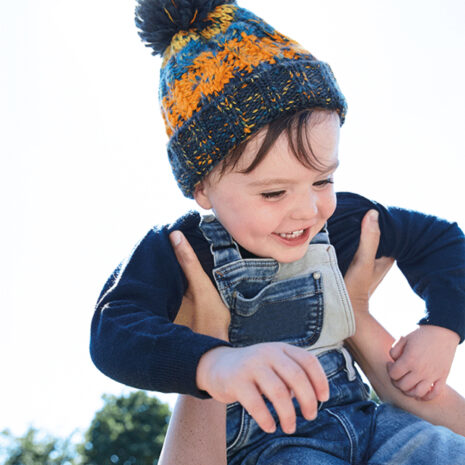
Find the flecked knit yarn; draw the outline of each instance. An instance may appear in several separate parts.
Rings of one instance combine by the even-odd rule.
[[[161,54],[163,59],[160,75],[159,99],[168,137],[168,156],[178,184],[185,196],[192,198],[196,184],[234,148],[271,121],[305,109],[320,108],[337,111],[343,124],[346,111],[346,103],[329,66],[318,60],[296,42],[283,35],[249,11],[238,6],[234,1],[208,0],[138,0],[136,11],[136,22],[142,38],[155,54]]]

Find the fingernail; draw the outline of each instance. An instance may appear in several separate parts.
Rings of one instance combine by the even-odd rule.
[[[286,427],[286,429],[285,433],[288,434],[293,434],[295,432],[296,428],[295,423],[294,425]]]
[[[373,210],[369,212],[369,218],[370,222],[376,222],[378,219],[379,215],[378,211],[374,210]]]
[[[268,427],[265,429],[264,430],[266,433],[271,434],[275,432],[276,431],[276,427],[274,426],[270,427]]]
[[[311,421],[315,420],[317,417],[317,412],[312,412],[314,413],[308,414],[304,416],[306,420]]]
[[[171,241],[173,245],[173,246],[177,246],[181,243],[182,237],[181,233],[179,231],[175,231],[171,233],[170,238],[171,236]]]

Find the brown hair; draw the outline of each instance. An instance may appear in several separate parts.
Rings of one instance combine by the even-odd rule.
[[[326,168],[316,157],[313,153],[308,135],[308,125],[311,119],[314,124],[329,116],[332,112],[327,110],[313,109],[298,112],[280,119],[274,120],[263,128],[266,132],[262,142],[252,162],[249,166],[239,172],[246,174],[254,170],[264,159],[273,145],[285,130],[288,139],[291,151],[298,161],[304,166],[313,170],[320,171]],[[248,143],[262,131],[259,131],[250,138],[240,144],[228,154],[219,166],[219,175],[220,177],[228,171],[233,170],[239,161]]]

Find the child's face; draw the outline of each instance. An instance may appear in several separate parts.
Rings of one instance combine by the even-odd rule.
[[[235,169],[219,176],[216,168],[197,188],[194,197],[202,208],[213,210],[217,218],[239,244],[248,251],[260,257],[273,258],[281,262],[293,262],[303,257],[312,238],[318,233],[335,210],[336,200],[332,180],[338,162],[339,118],[336,114],[330,114],[306,125],[312,150],[316,158],[325,167],[322,172],[310,169],[302,165],[292,154],[285,131],[278,139],[262,162],[250,173],[239,172],[249,166],[258,150],[261,139],[260,134],[248,143]]]

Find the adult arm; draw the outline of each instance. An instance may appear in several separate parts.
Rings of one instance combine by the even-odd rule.
[[[203,400],[186,395],[180,395],[177,400],[170,421],[158,465],[226,465],[226,405],[213,399]],[[176,256],[188,279],[189,284],[175,322],[189,327],[196,332],[224,340],[228,340],[228,329],[230,318],[230,314],[207,276],[203,271],[193,251],[178,233],[174,232],[171,236]]]
[[[395,339],[369,314],[368,300],[386,270],[386,262],[375,261],[376,250],[379,240],[379,229],[376,220],[371,221],[368,215],[362,222],[362,232],[361,245],[345,277],[346,284],[354,310],[356,325],[356,333],[347,342],[355,359],[362,369],[380,398],[414,414],[434,424],[446,426],[455,432],[465,436],[465,399],[450,387],[446,385],[439,395],[432,400],[424,401],[409,397],[393,386],[386,367],[393,362],[389,352]]]
[[[180,395],[177,400],[171,417],[158,465],[226,465],[226,405],[213,399],[200,399],[185,395]]]

